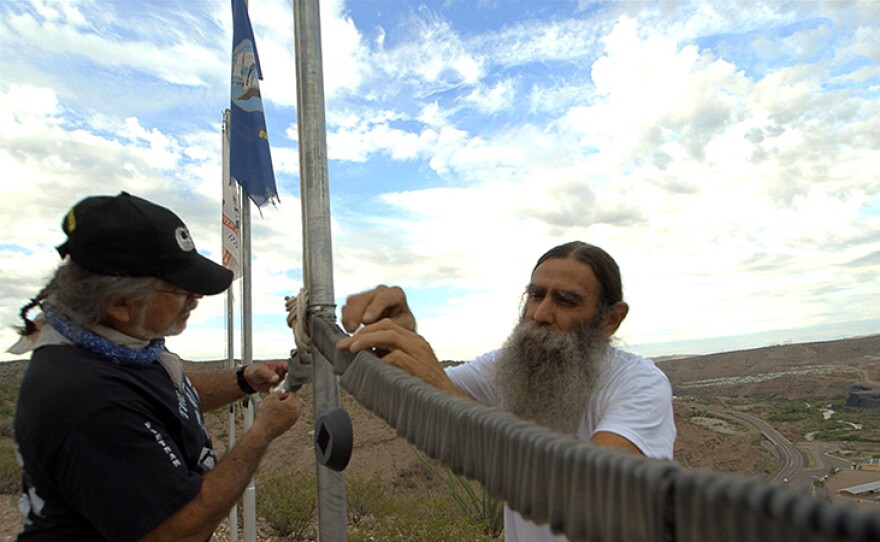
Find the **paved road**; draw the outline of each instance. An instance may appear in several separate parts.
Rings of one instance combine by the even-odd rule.
[[[803,452],[766,422],[759,418],[739,412],[727,410],[727,413],[756,427],[776,448],[780,457],[781,468],[771,480],[772,483],[785,483],[790,481],[807,466],[808,460]]]
[[[721,410],[756,427],[777,449],[780,459],[780,469],[770,481],[775,484],[786,484],[794,489],[810,492],[812,486],[811,482],[815,479],[824,477],[834,467],[844,469],[851,468],[851,463],[845,460],[828,455],[818,443],[811,448],[815,466],[808,468],[809,460],[801,450],[777,431],[767,422],[759,418],[739,412],[728,410]]]

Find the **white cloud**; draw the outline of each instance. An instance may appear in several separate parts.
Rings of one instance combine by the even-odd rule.
[[[476,47],[495,63],[505,67],[509,67],[556,62],[579,62],[591,57],[597,49],[597,38],[607,31],[607,21],[598,19],[580,18],[569,18],[562,20],[551,20],[547,21],[532,19],[508,26],[496,32],[489,32],[474,40]]]
[[[464,99],[473,103],[481,112],[488,113],[493,113],[511,106],[515,97],[515,91],[513,83],[510,79],[506,79],[489,88],[476,88]]]
[[[209,48],[196,43],[181,41],[159,45],[144,39],[121,39],[117,36],[103,35],[101,30],[92,26],[86,31],[82,24],[81,16],[71,19],[58,17],[40,20],[26,13],[9,16],[3,29],[19,42],[20,46],[47,54],[80,57],[98,65],[113,68],[142,70],[170,83],[185,85],[206,85],[208,76],[222,69],[224,63]]]
[[[0,109],[9,117],[6,122],[17,122],[22,128],[25,124],[23,117],[27,118],[35,116],[40,117],[58,117],[62,112],[59,105],[57,97],[51,89],[36,87],[29,85],[20,85],[12,84],[6,93],[0,94]]]
[[[346,15],[344,8],[344,3],[340,0],[321,2],[322,46],[325,86],[329,101],[333,100],[336,95],[343,92],[356,92],[360,85],[365,71],[370,69],[367,64],[366,51],[360,34],[351,18]]]
[[[880,102],[877,98],[877,2],[794,4],[626,3],[567,10],[564,4],[533,4],[554,15],[495,18],[496,10],[518,10],[528,3],[484,5],[465,28],[446,4],[389,3],[381,13],[333,0],[321,4],[329,154],[335,170],[362,177],[333,180],[333,259],[337,298],[381,282],[400,282],[412,291],[422,329],[442,358],[461,359],[498,345],[515,320],[520,291],[536,258],[551,246],[577,237],[607,248],[620,262],[632,311],[622,330],[625,341],[639,343],[723,335],[875,317],[865,300],[877,296],[880,209]],[[129,190],[171,207],[187,220],[202,252],[215,256],[219,250],[220,112],[227,106],[231,14],[228,5],[147,3],[0,3],[0,70],[15,75],[14,84],[0,84],[0,164],[8,197],[0,201],[0,213],[14,219],[0,250],[4,278],[0,316],[9,325],[58,260],[53,248],[64,239],[57,225],[67,208],[84,195]],[[253,212],[256,357],[285,355],[292,343],[282,318],[281,297],[299,289],[302,259],[291,8],[288,0],[265,0],[250,7],[261,56],[274,162],[283,204]],[[220,297],[204,300],[187,333],[171,344],[184,355],[217,358],[223,350]],[[407,176],[406,187],[384,185],[388,161]]]
[[[374,70],[378,70],[374,77],[380,77],[387,81],[389,77],[411,87],[416,97],[425,97],[437,92],[463,86],[475,85],[485,72],[484,60],[480,55],[468,49],[448,21],[430,10],[427,6],[420,6],[420,16],[412,15],[407,23],[411,33],[410,40],[391,49],[382,48],[373,56]]]

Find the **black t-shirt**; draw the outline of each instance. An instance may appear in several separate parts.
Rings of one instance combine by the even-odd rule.
[[[203,422],[198,395],[187,378],[180,392],[159,363],[135,367],[117,365],[79,347],[54,344],[35,350],[21,385],[14,421],[15,440],[23,462],[25,525],[19,541],[106,541],[121,542],[139,540],[195,497],[201,487],[201,475],[217,462]]]

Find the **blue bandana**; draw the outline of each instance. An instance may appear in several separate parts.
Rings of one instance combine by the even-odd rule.
[[[146,348],[138,349],[128,348],[115,343],[104,337],[99,335],[76,324],[67,317],[59,313],[46,303],[41,305],[41,309],[48,323],[57,331],[71,342],[89,351],[97,354],[116,364],[127,366],[141,366],[150,364],[157,359],[164,349],[164,338],[152,340]]]

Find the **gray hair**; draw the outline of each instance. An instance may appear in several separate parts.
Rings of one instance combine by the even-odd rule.
[[[606,251],[596,246],[579,241],[573,241],[558,246],[551,249],[541,256],[533,269],[532,274],[546,260],[555,258],[560,259],[573,258],[591,268],[602,289],[602,294],[600,298],[600,308],[608,308],[623,300],[623,291],[620,271],[617,263]]]
[[[100,275],[87,270],[68,259],[57,268],[53,277],[36,298],[22,308],[21,316],[26,325],[20,330],[22,335],[28,335],[35,331],[33,324],[27,317],[27,312],[44,300],[55,309],[69,318],[78,325],[89,328],[104,321],[108,303],[122,297],[131,299],[139,305],[143,306],[156,287],[158,281],[152,277],[133,277]]]

